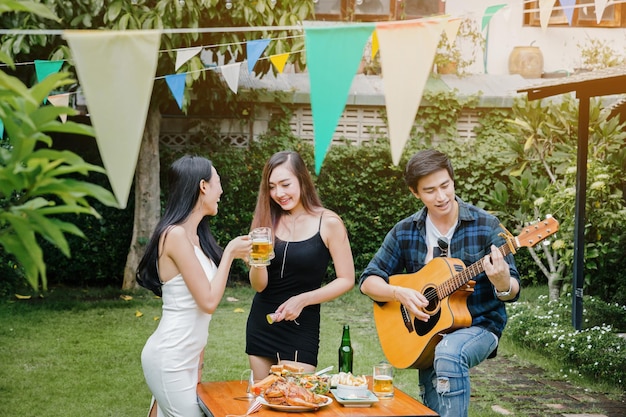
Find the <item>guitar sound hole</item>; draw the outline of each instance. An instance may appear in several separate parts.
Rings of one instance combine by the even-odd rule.
[[[436,287],[426,287],[423,293],[429,301],[428,306],[424,308],[425,312],[431,315],[435,313],[439,308],[439,300],[436,291]]]

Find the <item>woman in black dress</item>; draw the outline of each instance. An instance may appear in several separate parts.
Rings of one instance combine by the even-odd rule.
[[[257,203],[251,228],[270,226],[274,234],[274,258],[269,266],[251,267],[249,276],[252,287],[257,291],[252,304],[246,328],[246,350],[255,379],[261,379],[269,374],[271,366],[278,363],[296,363],[307,372],[312,372],[316,369],[319,346],[320,304],[333,299],[352,289],[355,284],[354,264],[347,231],[340,217],[334,212],[323,207],[306,166],[300,155],[291,151],[283,151],[273,155],[264,167]],[[322,286],[331,258],[333,262],[337,278]],[[273,324],[269,323],[266,317],[269,313],[273,315]]]

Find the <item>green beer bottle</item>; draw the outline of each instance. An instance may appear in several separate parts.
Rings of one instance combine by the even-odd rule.
[[[353,350],[351,346],[350,334],[348,325],[343,325],[343,333],[342,337],[341,344],[338,351],[338,364],[339,372],[352,373],[353,367]]]

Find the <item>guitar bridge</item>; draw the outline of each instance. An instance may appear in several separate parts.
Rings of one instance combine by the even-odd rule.
[[[414,332],[414,328],[408,312],[404,305],[400,304],[400,309],[402,317],[404,324],[408,331],[410,333]]]

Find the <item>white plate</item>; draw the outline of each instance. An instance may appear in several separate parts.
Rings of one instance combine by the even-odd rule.
[[[341,397],[336,394],[337,390],[332,388],[330,391],[334,396],[337,402],[341,404],[345,407],[369,407],[380,400],[376,397],[370,390],[365,391],[366,398],[359,397],[355,398],[347,398]]]
[[[298,406],[284,405],[272,404],[267,402],[263,397],[259,397],[258,399],[261,404],[273,409],[286,412],[293,412],[314,411],[320,408],[328,405],[333,402],[332,398],[328,397],[329,396],[320,395],[320,397],[324,398],[325,402],[320,404],[315,407]]]

